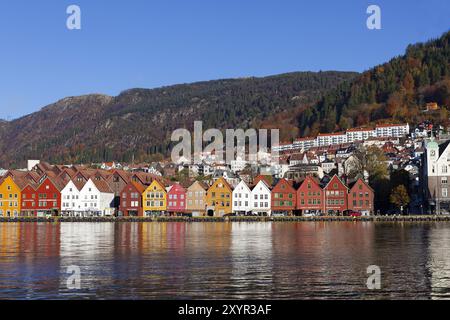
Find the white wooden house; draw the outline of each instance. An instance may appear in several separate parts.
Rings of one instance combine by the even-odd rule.
[[[107,183],[104,179],[99,179],[95,178],[94,180],[90,179],[88,181],[80,191],[80,203],[85,216],[109,216],[113,215],[114,211],[113,205],[114,199],[114,193]]]
[[[233,199],[232,208],[233,213],[240,214],[245,214],[252,211],[252,191],[242,179],[233,191],[232,198]]]
[[[69,216],[81,216],[83,211],[80,199],[80,191],[84,184],[85,183],[76,183],[70,179],[61,192],[61,214]]]
[[[252,202],[251,200],[253,214],[260,215],[264,215],[271,216],[271,189],[264,180],[260,180],[257,185],[253,187],[252,192]]]

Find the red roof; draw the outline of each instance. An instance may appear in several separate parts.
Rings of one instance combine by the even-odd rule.
[[[376,128],[389,127],[395,127],[406,126],[406,124],[378,124],[377,123]]]
[[[318,136],[332,136],[345,135],[345,132],[337,132],[333,133],[319,133]]]

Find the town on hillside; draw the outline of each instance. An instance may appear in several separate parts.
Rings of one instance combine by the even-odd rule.
[[[260,163],[237,158],[228,165],[213,153],[201,153],[201,164],[193,164],[182,158],[176,163],[164,161],[147,164],[128,164],[113,162],[84,165],[59,165],[37,160],[29,160],[27,169],[0,170],[0,217],[34,217],[57,216],[83,217],[114,216],[132,216],[145,217],[159,215],[215,216],[242,215],[272,216],[291,215],[314,216],[318,215],[349,216],[397,214],[450,214],[449,176],[450,139],[445,128],[424,122],[411,129],[408,124],[385,124],[370,128],[353,128],[343,132],[318,135],[272,146],[275,157],[270,153],[263,155],[267,161]]]

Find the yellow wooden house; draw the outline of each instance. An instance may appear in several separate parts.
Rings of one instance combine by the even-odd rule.
[[[156,214],[165,213],[167,210],[167,193],[164,185],[158,180],[154,180],[146,189],[143,193],[143,208],[144,216],[148,216],[152,214]]]
[[[11,176],[7,176],[7,177],[0,181],[0,217],[16,217],[20,216],[21,210],[21,186],[15,182]]]
[[[215,181],[213,185],[208,189],[206,198],[207,204],[206,212],[208,216],[216,216],[221,217],[227,214],[232,213],[232,188],[225,179],[222,177]]]

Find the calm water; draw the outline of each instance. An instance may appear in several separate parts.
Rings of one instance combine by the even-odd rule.
[[[310,223],[166,223],[116,224],[112,223],[14,224],[0,224],[0,299],[155,299],[206,298],[221,299],[280,299],[329,298],[350,299],[408,298],[434,299],[450,297],[450,223]],[[370,291],[366,287],[368,265],[378,265],[382,271],[382,290]],[[67,267],[78,265],[81,271],[81,290],[67,290]]]

